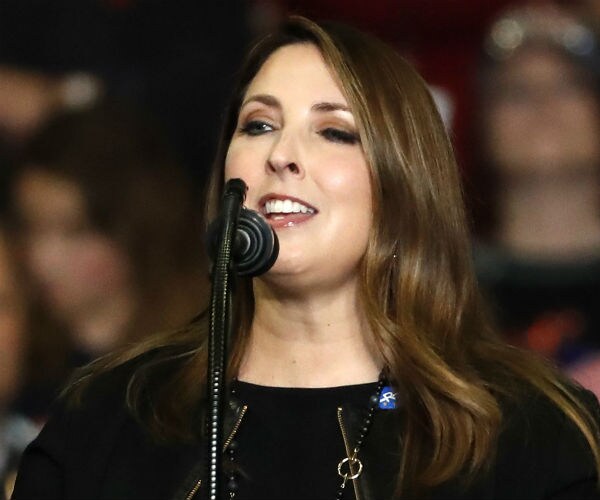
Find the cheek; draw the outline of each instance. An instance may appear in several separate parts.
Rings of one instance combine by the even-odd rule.
[[[348,158],[347,161],[337,164],[330,164],[327,174],[322,176],[322,187],[337,208],[332,213],[331,224],[331,235],[334,235],[337,246],[341,246],[346,248],[345,254],[352,262],[361,257],[366,249],[372,226],[372,198],[370,172],[366,162]]]
[[[237,150],[233,142],[228,149],[227,154],[225,159],[224,174],[226,181],[232,178],[239,177],[238,172],[240,168],[240,163],[238,160],[239,155]]]
[[[258,201],[253,197],[257,186],[261,183],[264,178],[264,170],[262,167],[266,161],[260,151],[255,148],[248,148],[237,144],[233,141],[229,149],[225,160],[224,177],[225,181],[235,178],[239,178],[243,180],[248,188],[245,205],[256,209],[255,205]]]
[[[258,152],[251,148],[245,147],[241,144],[241,140],[234,139],[229,147],[225,161],[224,175],[226,181],[233,178],[241,178],[247,183],[260,172],[257,166],[257,161],[259,156]]]
[[[369,168],[363,159],[349,158],[347,160],[325,163],[329,166],[327,170],[322,172],[320,183],[328,192],[334,194],[336,198],[348,205],[354,210],[369,213],[371,212],[372,204],[370,172]]]

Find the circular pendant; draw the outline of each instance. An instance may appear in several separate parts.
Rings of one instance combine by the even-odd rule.
[[[339,462],[337,467],[338,473],[344,480],[351,480],[355,479],[359,477],[362,471],[363,467],[362,463],[359,459],[355,457],[351,458],[346,457]],[[342,470],[346,462],[348,465],[348,472],[343,472]],[[357,469],[355,473],[353,469],[356,464],[358,467],[358,471]]]

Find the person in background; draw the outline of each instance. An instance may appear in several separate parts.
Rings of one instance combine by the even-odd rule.
[[[102,103],[89,110],[59,114],[42,127],[27,145],[12,180],[13,208],[31,288],[37,306],[35,335],[48,335],[46,356],[62,358],[68,370],[129,343],[139,340],[154,330],[177,328],[191,319],[205,304],[207,280],[203,264],[204,253],[198,200],[194,199],[194,189],[155,125],[146,116],[115,103]],[[31,388],[31,401],[23,403],[32,414],[43,410],[64,380],[65,371],[52,381],[53,389],[39,395]],[[62,346],[57,348],[51,331]],[[46,373],[40,383],[49,383]]]
[[[551,4],[516,8],[505,12],[491,25],[478,77],[479,98],[474,147],[478,149],[478,169],[471,185],[474,189],[472,212],[475,223],[476,245],[475,252],[478,275],[492,303],[502,331],[512,343],[538,351],[565,368],[572,367],[600,350],[600,49],[596,35],[577,20]]]
[[[275,32],[257,42],[248,56],[226,116],[208,198],[208,220],[216,217],[226,181],[241,177],[247,184],[246,208],[261,212],[278,236],[280,252],[272,268],[262,275],[237,281],[228,367],[223,450],[224,464],[222,482],[225,498],[250,499],[527,498],[598,498],[599,440],[597,400],[533,354],[502,343],[488,321],[473,270],[459,174],[446,130],[425,82],[391,47],[350,27],[293,17]],[[206,312],[185,328],[166,332],[84,368],[22,461],[13,498],[205,498],[207,493],[206,380],[210,315]]]
[[[17,271],[15,249],[9,242],[9,234],[4,215],[0,223],[0,499],[10,498],[15,478],[19,458],[25,448],[37,435],[38,427],[13,407],[26,374],[27,352],[30,341],[27,329],[25,290],[20,282]]]

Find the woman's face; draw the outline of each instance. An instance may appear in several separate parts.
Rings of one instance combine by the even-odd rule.
[[[250,84],[240,109],[237,127],[230,144],[225,165],[225,179],[241,178],[249,185],[246,206],[263,213],[277,233],[280,243],[280,255],[267,277],[285,285],[288,277],[294,275],[294,285],[336,283],[355,279],[357,266],[365,252],[372,220],[372,205],[369,169],[361,145],[355,120],[346,100],[316,47],[307,43],[283,46],[270,56]]]
[[[89,225],[83,196],[76,183],[31,167],[21,175],[16,185],[16,204],[21,219],[25,246],[26,264],[35,284],[40,290],[44,299],[57,316],[68,321],[81,318],[93,311],[109,297],[126,285],[128,278],[128,266],[124,255],[116,244],[107,237],[93,230]]]
[[[600,113],[596,97],[576,66],[560,54],[550,49],[530,47],[522,50],[499,68],[495,76],[488,107],[486,123],[488,149],[495,164],[506,174],[536,174],[567,173],[574,168],[595,168],[600,160]]]

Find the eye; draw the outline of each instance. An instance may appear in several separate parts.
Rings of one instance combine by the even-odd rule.
[[[252,136],[257,136],[269,132],[273,130],[273,126],[265,121],[257,120],[251,120],[245,124],[240,128],[240,132]]]
[[[347,144],[351,144],[351,145],[359,143],[360,141],[358,134],[335,128],[330,127],[320,131],[319,134],[329,141],[338,143]]]

